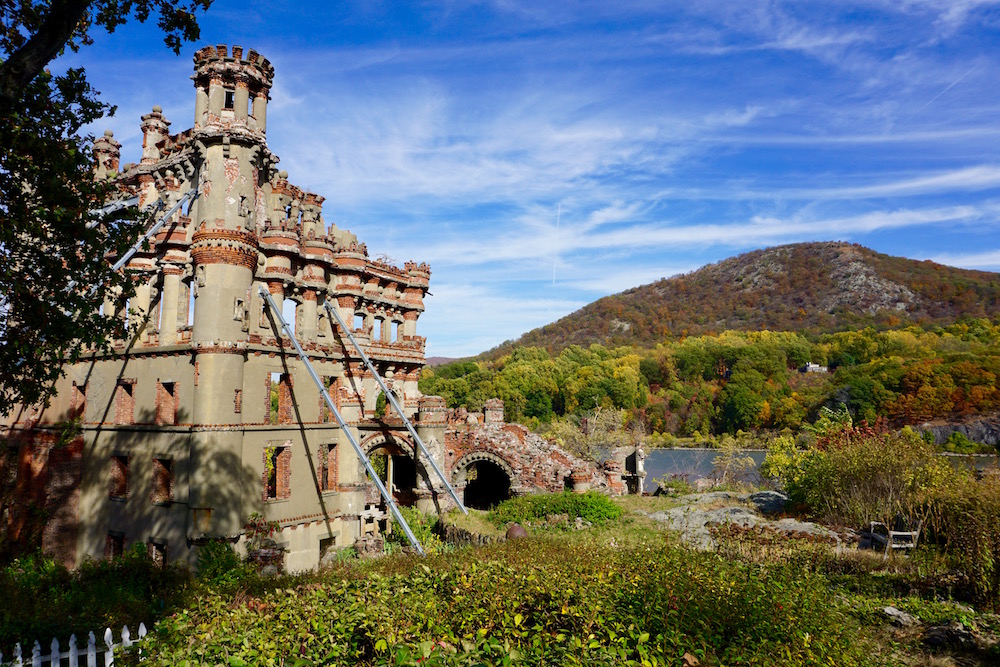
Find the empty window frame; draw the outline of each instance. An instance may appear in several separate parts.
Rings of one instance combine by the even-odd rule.
[[[264,448],[263,500],[282,500],[290,497],[290,473],[291,449],[290,444],[279,446],[270,446]]]
[[[172,425],[177,423],[177,417],[178,399],[177,386],[175,382],[167,382],[157,381],[156,409],[156,418],[155,423],[158,425]]]
[[[320,490],[324,492],[329,492],[336,491],[337,486],[338,468],[338,451],[336,443],[325,443],[320,445],[319,458],[319,480]]]
[[[134,401],[135,379],[122,379],[117,382],[115,401],[115,424],[134,424]]]
[[[124,533],[117,531],[109,531],[106,537],[105,556],[109,560],[123,555],[126,543]]]
[[[152,488],[150,498],[150,502],[157,504],[163,504],[173,502],[174,482],[174,460],[167,458],[153,458],[152,464]]]
[[[110,473],[109,496],[112,500],[124,500],[128,498],[129,484],[129,456],[121,454],[116,454],[111,456],[110,461]]]

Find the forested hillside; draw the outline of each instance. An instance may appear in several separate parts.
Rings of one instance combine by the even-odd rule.
[[[481,410],[483,401],[496,395],[504,400],[508,419],[536,426],[562,418],[577,419],[601,407],[625,410],[628,420],[648,433],[687,435],[759,429],[796,429],[815,419],[821,407],[846,405],[856,419],[884,418],[897,426],[936,420],[959,420],[1000,410],[1000,393],[995,382],[1000,374],[1000,319],[977,318],[941,326],[935,324],[880,331],[875,328],[811,335],[788,331],[727,331],[662,342],[654,347],[568,346],[555,355],[540,347],[520,347],[491,360],[458,362],[425,371],[420,384],[422,392],[444,396],[450,406]],[[830,372],[804,373],[798,369],[810,362],[829,367]]]
[[[959,269],[930,262],[888,256],[854,244],[830,242],[795,244],[754,251],[707,266],[689,274],[668,278],[601,299],[575,312],[485,354],[492,359],[508,353],[516,346],[544,348],[554,353],[570,345],[588,346],[595,343],[611,347],[633,345],[649,347],[668,339],[734,330],[796,331],[815,334],[874,326],[883,329],[915,324],[948,324],[964,318],[994,317],[1000,313],[1000,274]]]

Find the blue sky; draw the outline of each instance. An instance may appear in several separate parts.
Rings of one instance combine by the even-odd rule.
[[[123,145],[123,161],[139,160],[139,116],[158,103],[177,132],[190,127],[193,115],[192,54],[200,44],[237,44],[258,50],[275,64],[276,77],[268,112],[268,142],[293,182],[326,196],[324,220],[355,232],[374,256],[431,263],[431,293],[417,331],[428,338],[428,355],[473,355],[614,292],[700,267],[744,251],[789,242],[828,240],[854,241],[885,253],[986,270],[1000,269],[1000,0],[961,0],[552,2],[511,0],[476,2],[269,2],[217,0],[202,20],[202,39],[176,57],[163,46],[155,26],[128,25],[64,60],[87,67],[90,81],[119,111],[93,130],[113,129]]]

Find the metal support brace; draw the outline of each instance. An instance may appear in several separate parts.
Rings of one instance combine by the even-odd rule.
[[[90,212],[99,217],[86,225],[88,229],[92,228],[98,225],[103,217],[117,211],[137,205],[139,201],[139,196],[137,195],[126,199],[114,201],[99,209],[93,210]]]
[[[431,466],[448,490],[454,501],[464,514],[469,513],[459,498],[455,490],[437,464],[434,458],[427,449],[410,421],[397,401],[394,395],[388,388],[372,362],[346,326],[339,314],[328,302],[324,302],[324,307],[330,315],[334,317],[358,353],[368,369],[372,373],[387,399],[393,408],[400,417],[419,448],[420,452],[427,458]]]
[[[337,409],[309,359],[301,347],[290,326],[285,320],[279,308],[274,301],[269,291],[260,285],[259,292],[270,308],[272,313],[278,320],[291,341],[310,376],[318,388],[327,406],[330,410],[358,456],[363,463],[369,476],[375,484],[390,509],[395,520],[403,529],[410,543],[417,552],[424,556],[424,551],[405,520],[402,516],[394,500],[376,473],[370,461],[362,449],[340,413]]]
[[[198,196],[197,188],[193,188],[184,194],[172,208],[165,214],[127,251],[121,257],[112,267],[112,271],[116,272],[122,269],[128,262],[151,237],[156,234],[159,230],[188,200],[192,200]],[[126,200],[115,202],[94,212],[101,215],[137,204],[138,196]],[[154,210],[162,210],[163,202],[161,198],[154,206]],[[92,296],[99,289],[99,285],[93,285],[89,292]],[[77,285],[76,281],[71,281],[67,287],[71,290]],[[95,226],[99,221],[88,223],[88,227]]]
[[[189,199],[192,200],[198,196],[197,188],[193,188],[180,197],[177,203],[172,207],[127,251],[123,255],[112,267],[112,271],[117,271],[124,267],[128,262],[151,237],[156,234],[159,230]]]

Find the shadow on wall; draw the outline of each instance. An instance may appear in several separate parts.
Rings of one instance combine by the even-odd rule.
[[[4,448],[0,484],[0,559],[41,549],[69,566],[75,566],[78,541],[81,555],[100,558],[114,555],[139,542],[146,543],[153,557],[194,562],[198,551],[189,548],[212,538],[236,539],[249,514],[263,509],[260,473],[242,462],[242,452],[225,447],[200,447],[200,453],[192,449],[192,434],[185,411],[177,409],[173,424],[156,424],[158,416],[155,410],[137,410],[134,425],[81,425],[78,420],[67,420],[30,431]],[[199,494],[192,494],[192,478],[217,482]],[[200,502],[191,501],[200,494]]]

